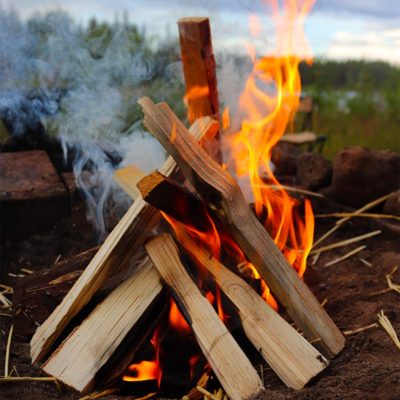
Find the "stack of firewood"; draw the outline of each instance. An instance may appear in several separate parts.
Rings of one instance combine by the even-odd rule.
[[[108,237],[63,301],[37,330],[31,342],[31,354],[33,362],[45,360],[43,371],[84,393],[100,383],[99,373],[140,324],[150,309],[154,308],[164,288],[170,291],[194,335],[201,349],[228,396],[234,399],[247,399],[259,397],[264,392],[263,383],[249,360],[187,271],[182,256],[182,250],[207,271],[236,308],[246,336],[287,386],[296,389],[301,388],[328,365],[328,359],[338,354],[344,346],[344,337],[308,288],[282,254],[250,208],[235,180],[218,163],[219,154],[214,152],[211,157],[202,144],[218,135],[219,125],[210,115],[218,119],[215,79],[208,79],[213,61],[208,20],[204,19],[180,20],[181,45],[183,54],[195,52],[185,72],[188,92],[195,86],[208,86],[206,102],[199,106],[199,97],[188,98],[192,127],[188,130],[165,103],[155,104],[146,97],[139,101],[144,113],[144,125],[171,155],[159,170],[142,179],[138,184],[140,194],[128,211]],[[219,220],[263,278],[304,336],[265,303],[263,299],[240,277],[225,266],[189,235],[182,232],[174,236],[166,231],[160,211],[183,223],[190,222],[192,214],[199,219],[208,210]],[[144,247],[146,251],[139,266],[78,325],[72,326],[75,318],[116,270],[127,269],[131,259]],[[194,41],[198,46],[181,44],[185,39]],[[193,64],[199,64],[204,67],[193,70]],[[155,228],[164,232],[154,236]],[[182,174],[188,184],[183,188]],[[203,77],[196,80],[191,79],[194,75]]]

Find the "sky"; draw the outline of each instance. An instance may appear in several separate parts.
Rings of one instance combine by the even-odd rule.
[[[227,48],[242,51],[250,38],[259,50],[267,52],[273,47],[274,27],[270,10],[266,8],[263,0],[98,0],[0,0],[0,4],[4,8],[12,7],[25,19],[38,12],[46,12],[52,10],[63,10],[69,13],[77,22],[85,24],[94,16],[99,20],[109,21],[122,20],[124,13],[127,13],[129,21],[145,27],[149,34],[164,34],[168,32],[172,37],[177,35],[176,20],[183,16],[210,16],[214,46],[214,50]],[[314,56],[333,59],[357,59],[384,60],[400,66],[400,0],[316,0],[313,8],[305,22],[306,35]],[[262,22],[261,35],[256,38],[251,38],[248,28],[250,15],[257,14]]]

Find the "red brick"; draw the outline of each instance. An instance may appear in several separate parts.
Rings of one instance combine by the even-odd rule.
[[[2,240],[12,238],[22,238],[36,232],[52,226],[69,213],[68,191],[58,175],[46,152],[41,150],[6,153],[0,153],[0,189],[1,223]]]

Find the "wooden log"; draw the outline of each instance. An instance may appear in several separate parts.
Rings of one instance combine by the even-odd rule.
[[[111,293],[89,316],[80,326],[75,329],[53,354],[43,366],[43,370],[69,386],[81,392],[86,392],[94,388],[96,373],[109,359],[128,333],[140,319],[161,292],[162,286],[159,277],[150,260],[146,258],[142,265],[126,280]]]
[[[139,192],[133,183],[140,181],[145,175],[143,171],[137,167],[133,165],[129,165],[129,166],[122,168],[115,171],[113,179],[128,193],[130,197],[134,200],[138,197]]]
[[[170,288],[195,336],[204,354],[228,396],[234,400],[254,399],[261,398],[265,390],[260,379],[252,365],[224,325],[207,299],[202,295],[182,264],[179,256],[177,247],[171,235],[167,234],[162,234],[153,239],[145,245],[147,251],[162,279]]]
[[[219,105],[216,72],[216,64],[213,52],[211,34],[210,22],[208,18],[204,17],[190,17],[178,19],[178,24],[181,53],[186,89],[185,99],[188,107],[188,117],[190,124],[200,117],[211,116],[215,119],[219,121]],[[205,138],[203,146],[211,157],[219,163],[221,163],[222,157],[219,139],[219,134],[212,137]]]
[[[277,313],[242,279],[228,269],[187,235],[184,230],[179,230],[177,236],[180,243],[191,257],[210,272],[223,291],[237,308],[246,335],[272,368],[287,386],[296,389],[301,389],[312,378],[324,369],[329,364],[318,351]],[[138,185],[139,189],[145,188],[145,191],[141,191],[142,197],[148,202],[178,220],[195,226],[193,220],[205,218],[205,208],[201,209],[202,204],[189,193],[158,172],[154,172],[141,180]],[[163,199],[175,199],[176,203],[182,205],[178,207]]]
[[[156,225],[159,220],[159,212],[149,205],[139,196],[107,238],[90,263],[64,299],[45,322],[38,328],[31,341],[31,353],[32,363],[42,360],[61,333],[74,316],[82,309],[116,269],[129,264],[133,256],[148,237],[149,233]],[[193,124],[190,130],[194,137],[195,142],[211,131],[215,133],[219,125],[209,117],[204,117]],[[170,156],[161,168],[165,175],[172,176],[177,173],[176,164]],[[160,105],[160,110],[165,106]]]
[[[159,109],[147,98],[143,98],[139,101],[145,113],[144,124],[157,139],[175,159],[186,177],[192,184],[210,207],[214,209],[231,233],[248,258],[254,265],[273,293],[286,308],[289,314],[310,341],[318,339],[318,348],[323,351],[326,356],[332,357],[339,353],[344,346],[345,340],[343,335],[319,303],[305,283],[301,280],[256,217],[246,202],[240,188],[231,175],[210,158],[204,150],[191,138],[186,129],[171,110]],[[174,126],[173,140],[170,138]]]

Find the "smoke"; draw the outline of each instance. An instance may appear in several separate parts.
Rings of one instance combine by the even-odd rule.
[[[0,8],[0,103],[0,118],[5,122],[14,138],[23,135],[48,135],[60,139],[66,159],[69,152],[74,154],[73,169],[78,186],[82,189],[87,200],[88,219],[94,224],[101,240],[106,235],[108,228],[104,217],[106,208],[112,212],[114,208],[126,209],[131,201],[113,181],[114,170],[133,163],[147,173],[160,166],[165,158],[164,151],[155,139],[141,129],[140,122],[141,115],[136,100],[146,93],[152,95],[155,101],[165,100],[169,93],[174,97],[182,87],[179,69],[173,63],[171,48],[164,44],[164,52],[153,51],[144,40],[145,35],[134,27],[116,23],[112,27],[94,23],[88,28],[79,27],[64,12],[53,12],[43,16],[39,14],[25,22],[21,21],[15,11]],[[164,70],[160,66],[170,66]]]

